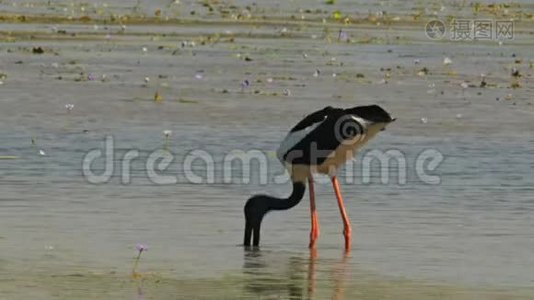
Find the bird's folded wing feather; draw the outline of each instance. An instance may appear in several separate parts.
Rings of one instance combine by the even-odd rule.
[[[300,131],[306,131],[298,141],[288,148],[282,159],[293,164],[319,165],[327,159],[340,145],[343,141],[335,131],[339,130],[337,122],[346,114],[343,109],[327,107],[311,114],[306,117],[294,127],[295,133],[300,129]],[[306,128],[312,129],[307,132]]]
[[[291,129],[290,132],[293,132],[300,131],[312,126],[317,123],[321,122],[331,113],[337,110],[331,106],[327,106],[327,107],[312,113],[308,115],[304,118]]]

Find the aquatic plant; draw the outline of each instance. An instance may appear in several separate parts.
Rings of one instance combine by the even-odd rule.
[[[36,138],[35,137],[31,137],[31,142],[32,146],[36,149],[38,154],[41,156],[46,156],[46,152],[38,147]]]
[[[349,34],[341,29],[339,31],[338,37],[338,41],[345,42],[349,42]]]
[[[67,113],[69,113],[73,110],[74,106],[74,104],[65,104],[65,107],[67,111]]]
[[[142,277],[140,273],[137,272],[137,268],[140,260],[140,258],[143,252],[148,250],[148,248],[146,245],[142,244],[136,244],[136,248],[138,252],[137,256],[135,259],[134,264],[132,270],[132,278],[136,279]]]
[[[169,143],[169,139],[172,134],[172,131],[170,130],[164,130],[163,133],[165,139],[164,148],[166,150],[168,150]]]
[[[163,100],[163,98],[157,90],[154,95],[154,102],[159,103],[161,103]]]
[[[245,79],[245,80],[241,82],[241,92],[244,92],[245,89],[250,86],[250,81],[247,79]]]

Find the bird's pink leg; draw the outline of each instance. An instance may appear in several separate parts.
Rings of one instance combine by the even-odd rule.
[[[310,202],[311,220],[311,226],[310,239],[309,248],[311,249],[315,248],[315,243],[319,236],[319,228],[318,217],[316,209],[315,198],[314,185],[312,175],[311,177],[311,173],[308,179],[309,187]]]
[[[352,231],[350,221],[347,215],[344,204],[339,185],[339,183],[336,176],[332,176],[332,182],[338,203],[338,204],[343,221],[344,226],[344,230],[343,232],[345,239],[345,251],[349,251],[351,247],[351,233]]]

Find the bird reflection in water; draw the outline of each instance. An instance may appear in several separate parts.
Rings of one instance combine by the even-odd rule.
[[[261,251],[257,248],[245,248],[243,272],[245,276],[244,294],[262,298],[291,299],[317,299],[326,297],[339,300],[344,299],[345,286],[348,270],[349,255],[345,252],[340,261],[333,262],[329,259],[319,259],[317,249],[311,249],[308,257],[302,257],[267,251]]]

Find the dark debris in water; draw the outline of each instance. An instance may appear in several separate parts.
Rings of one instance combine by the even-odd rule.
[[[43,48],[39,46],[40,47],[33,47],[32,49],[32,53],[35,54],[43,54],[45,52]]]

